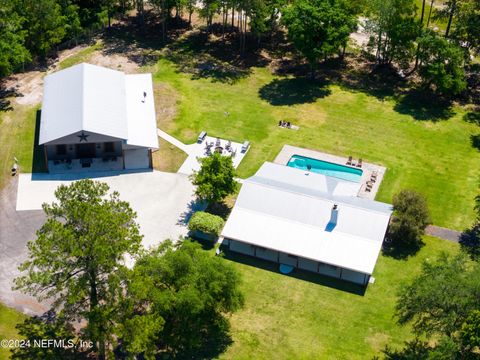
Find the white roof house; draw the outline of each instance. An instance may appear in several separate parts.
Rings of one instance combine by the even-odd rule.
[[[151,74],[138,74],[128,75],[122,72],[90,64],[82,63],[46,76],[44,82],[44,94],[41,115],[39,138],[39,145],[45,145],[49,168],[53,167],[51,160],[56,164],[61,160],[71,160],[77,158],[92,158],[91,164],[95,165],[95,160],[107,154],[116,154],[118,159],[117,164],[126,168],[138,168],[147,166],[151,161],[148,151],[158,148],[158,142],[153,90]],[[103,168],[108,161],[103,161]]]
[[[236,203],[222,232],[223,237],[249,244],[369,275],[373,272],[381,248],[392,210],[391,205],[357,197],[360,184],[294,168],[277,164],[265,162],[255,175],[244,182]],[[332,220],[332,207],[337,204],[336,220]]]
[[[81,131],[104,135],[124,140],[130,145],[153,148],[158,148],[158,139],[156,133],[156,124],[153,91],[151,74],[141,74],[127,75],[122,72],[90,64],[83,63],[49,75],[45,76],[39,144],[45,144]]]

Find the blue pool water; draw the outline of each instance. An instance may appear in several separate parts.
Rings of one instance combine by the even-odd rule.
[[[310,158],[298,155],[293,155],[287,164],[288,166],[304,170],[308,170],[308,164],[311,168],[310,171],[328,176],[339,178],[345,180],[359,183],[363,172],[361,169],[351,167]]]

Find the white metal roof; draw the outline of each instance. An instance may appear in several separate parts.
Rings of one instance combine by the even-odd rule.
[[[156,124],[151,76],[146,74],[134,75],[126,75],[122,72],[89,64],[83,63],[49,75],[45,77],[39,144],[45,144],[82,131],[94,133],[125,140],[128,145],[132,138],[132,145],[157,148],[158,142],[156,135]],[[144,91],[149,101],[142,102]],[[151,141],[154,136],[156,141]]]
[[[127,144],[152,148],[158,148],[158,141],[154,102],[154,98],[151,74],[138,74],[134,75],[125,75],[126,93],[127,123],[128,129],[128,135]]]
[[[380,250],[391,213],[390,205],[356,197],[356,193],[350,186],[354,183],[314,173],[307,174],[303,171],[278,164],[265,163],[253,177],[246,180],[243,185],[234,208],[222,232],[222,236],[267,248],[369,274],[372,273]],[[333,204],[338,204],[338,221],[333,229],[329,226]]]

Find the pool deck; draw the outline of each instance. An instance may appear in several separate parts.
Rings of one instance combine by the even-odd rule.
[[[352,167],[363,170],[363,172],[360,183],[361,184],[358,196],[374,200],[387,168],[374,164],[363,162],[361,168],[352,166]],[[275,159],[274,163],[285,165],[289,162],[290,158],[294,155],[298,155],[347,166],[346,163],[348,158],[312,150],[292,146],[288,145],[284,145],[282,149]],[[366,192],[366,184],[370,179],[373,171],[378,171],[377,179],[374,183],[371,192]],[[354,158],[353,162],[356,164],[359,160]]]

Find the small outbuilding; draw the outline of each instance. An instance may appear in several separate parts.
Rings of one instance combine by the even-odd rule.
[[[147,169],[152,167],[151,151],[158,148],[158,142],[152,81],[151,74],[138,74],[128,75],[122,72],[90,64],[82,63],[46,76],[44,84],[44,94],[40,121],[39,144],[44,146],[45,159],[49,172],[67,172],[79,170],[102,170]]]
[[[272,163],[266,161],[254,176],[244,181],[235,205],[222,232],[224,243],[233,251],[309,271],[345,280],[366,286],[374,269],[384,238],[392,211],[391,205],[363,198],[357,196],[360,184],[349,181]]]

